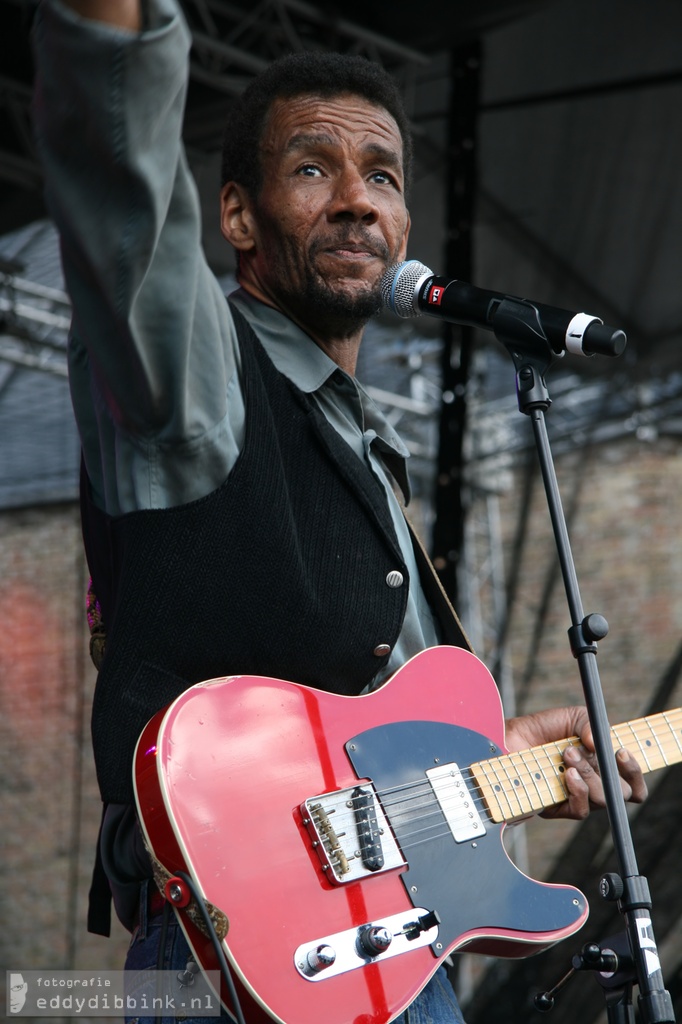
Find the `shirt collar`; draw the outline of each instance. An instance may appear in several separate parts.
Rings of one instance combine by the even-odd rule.
[[[300,328],[281,312],[255,298],[242,288],[230,294],[230,298],[246,316],[276,368],[302,391],[309,394],[321,387],[338,368],[336,363]]]
[[[359,382],[345,373],[303,330],[281,312],[255,298],[243,288],[239,288],[228,296],[247,318],[276,368],[305,393],[312,394],[325,385],[334,374],[341,375],[352,383],[362,410],[362,417],[366,430],[374,436],[372,442],[381,453],[384,461],[399,484],[407,504],[410,499],[410,486],[405,462],[409,455],[409,451],[381,411]]]

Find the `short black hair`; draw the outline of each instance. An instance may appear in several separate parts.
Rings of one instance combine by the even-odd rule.
[[[222,153],[221,186],[232,180],[244,186],[253,198],[257,200],[262,183],[261,142],[268,115],[276,99],[312,94],[328,99],[346,93],[359,96],[369,102],[386,110],[396,122],[402,139],[405,191],[409,191],[412,169],[412,140],[409,122],[396,81],[380,65],[361,56],[305,51],[277,59],[255,78],[231,107],[227,117]]]

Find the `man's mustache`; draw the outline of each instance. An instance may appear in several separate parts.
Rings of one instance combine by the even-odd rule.
[[[309,251],[311,256],[317,255],[318,253],[340,248],[360,249],[366,251],[371,255],[388,263],[390,254],[387,246],[382,240],[372,237],[367,231],[359,230],[356,225],[353,229],[335,233],[333,236],[329,236],[322,239],[317,239],[312,243]]]

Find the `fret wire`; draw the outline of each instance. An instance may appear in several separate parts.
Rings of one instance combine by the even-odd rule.
[[[513,792],[519,804],[519,809],[521,814],[526,813],[521,800],[519,792],[519,788],[516,784],[514,779],[510,776],[506,762],[511,760],[511,755],[503,755],[499,760],[506,763],[501,764],[511,787],[511,792]],[[519,785],[523,788],[519,779]]]
[[[461,767],[462,776],[468,781],[473,800],[481,810],[485,807],[494,820],[496,812],[505,821],[527,812],[523,799],[529,802],[531,811],[560,802],[567,797],[561,769],[564,745],[578,744],[578,737],[568,737],[565,741],[542,745]],[[682,729],[682,708],[621,724],[611,728],[614,750],[628,745],[622,732],[627,729],[627,739],[634,741],[646,765],[645,770],[651,771],[662,765],[653,764],[645,749],[647,744],[652,755],[651,741],[655,742],[663,766],[679,761],[682,753],[682,742],[678,734]],[[396,795],[401,802],[418,801],[417,807],[433,806],[433,793],[428,779],[421,779],[376,794],[384,803],[387,811],[391,811],[392,797]],[[532,790],[524,781],[524,775],[530,781],[540,802],[536,809]],[[407,806],[402,812],[408,816],[411,810]],[[536,777],[535,767],[541,776],[540,782]],[[547,792],[547,800],[543,794],[543,787]],[[422,797],[425,793],[427,798],[426,805]],[[518,802],[519,811],[514,810]]]
[[[509,817],[513,817],[513,810],[512,805],[505,788],[501,781],[497,768],[501,758],[497,758],[478,763],[479,768],[481,768],[486,779],[489,783],[489,770],[492,775],[494,782],[490,784],[495,799],[497,803],[499,812],[504,818]],[[508,810],[506,814],[498,793],[503,795],[507,804]],[[497,782],[497,786],[493,783]]]
[[[662,758],[664,764],[668,763],[664,753],[658,736],[651,721],[645,719],[649,734],[658,749],[659,753]]]
[[[566,790],[561,780],[562,772],[559,767],[563,757],[562,747],[557,742],[553,745],[545,745],[536,747],[524,752],[518,752],[495,759],[505,771],[510,789],[513,782],[506,768],[505,759],[513,764],[514,756],[523,763],[527,772],[529,767],[523,761],[523,755],[532,755],[541,775],[549,796],[549,801],[543,798],[536,780],[532,779],[541,801],[538,808],[534,808],[532,799],[530,809],[539,809],[562,802],[566,797]],[[506,819],[515,817],[515,809],[507,795],[504,781],[497,792],[493,787],[492,797],[496,803],[500,814]],[[489,782],[488,763],[483,762],[476,765],[476,770],[485,776]],[[505,794],[508,813],[499,797],[499,792]],[[554,757],[550,753],[550,746],[554,746]],[[519,802],[519,796],[516,785],[514,791]],[[502,774],[497,772],[498,782]],[[524,786],[526,795],[529,800],[528,791]],[[525,813],[523,806],[520,813]]]
[[[652,767],[646,752],[635,731],[632,723],[625,723],[625,726],[633,737],[641,755],[646,763],[647,770],[652,770]]]
[[[668,712],[664,712],[663,717],[667,724],[669,728],[671,736],[673,737],[677,746],[679,752],[682,753],[682,744],[679,739],[677,729],[671,724]],[[678,722],[679,720],[679,714],[678,717]],[[675,713],[673,712],[671,715]]]
[[[543,808],[544,804],[535,775],[535,774],[529,766],[527,760],[528,756],[534,758],[536,766],[539,766],[537,755],[534,747],[527,750],[513,753],[509,755],[513,764],[515,758],[520,762],[535,788],[537,797],[540,802],[538,806]],[[529,797],[531,805],[531,809],[536,809],[534,800]],[[524,790],[528,796],[528,789],[524,784]]]
[[[663,764],[667,765],[671,763],[668,756],[671,747],[673,759],[675,755],[675,746],[678,752],[682,751],[682,747],[675,728],[671,720],[674,716],[680,724],[680,708],[670,712],[666,712],[647,718],[642,718],[631,723],[631,731],[637,735],[637,731],[645,731],[654,740],[663,760]],[[640,746],[642,741],[638,739]]]

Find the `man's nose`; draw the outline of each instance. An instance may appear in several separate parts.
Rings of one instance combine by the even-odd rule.
[[[379,213],[378,209],[371,195],[368,184],[361,173],[356,168],[350,167],[345,169],[337,178],[329,206],[329,218],[333,220],[338,219],[348,219],[361,220],[367,223],[373,223],[377,220]]]

